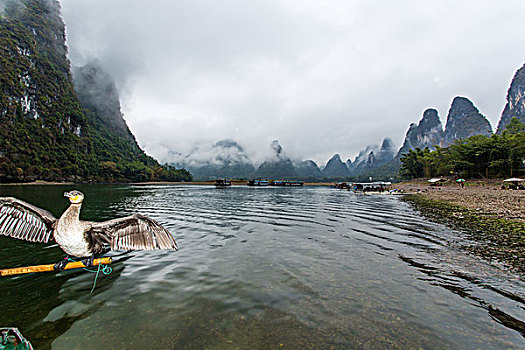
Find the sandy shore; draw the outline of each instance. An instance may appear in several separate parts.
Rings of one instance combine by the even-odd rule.
[[[407,193],[419,193],[431,199],[444,201],[474,210],[483,216],[495,217],[504,219],[508,219],[525,222],[525,190],[501,190],[501,181],[492,181],[490,182],[468,182],[462,189],[458,184],[454,183],[446,184],[442,186],[430,186],[424,182],[413,182],[394,184],[394,187],[403,190]]]

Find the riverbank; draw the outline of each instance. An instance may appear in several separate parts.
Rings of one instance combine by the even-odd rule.
[[[209,185],[215,185],[215,181],[195,181],[191,182],[151,182],[131,183],[137,185],[151,185],[149,184],[158,185]],[[331,182],[304,182],[303,185],[306,186],[331,186],[335,183]],[[247,186],[249,181],[244,180],[230,180],[232,185],[233,186]]]
[[[512,269],[525,274],[525,191],[501,190],[501,181],[481,182],[468,182],[463,188],[455,183],[446,184],[442,186],[429,186],[427,182],[412,182],[396,184],[396,188],[405,191],[404,200],[412,204],[426,216],[436,221],[446,225],[466,232],[475,243],[465,248],[476,254],[489,259],[495,259],[507,265]]]
[[[86,184],[110,184],[117,185],[115,184],[138,185],[205,185],[209,186],[211,185],[215,185],[215,181],[188,181],[184,182],[162,181],[136,182],[127,182],[87,183],[61,182],[51,182],[38,180],[33,182],[7,183],[0,183],[0,185],[12,186],[29,185],[63,185]],[[304,182],[304,186],[331,186],[335,183],[331,182]],[[231,180],[232,186],[247,186],[249,181],[243,180]]]

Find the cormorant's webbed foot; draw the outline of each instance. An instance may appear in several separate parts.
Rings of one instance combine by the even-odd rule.
[[[69,259],[67,258],[64,259],[56,263],[53,267],[54,271],[59,272],[64,270],[66,266],[69,262]]]
[[[94,266],[94,260],[95,256],[93,254],[91,257],[83,259],[81,261],[85,266],[89,268]]]

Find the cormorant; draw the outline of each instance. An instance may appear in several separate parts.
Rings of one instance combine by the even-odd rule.
[[[86,266],[92,266],[94,256],[105,251],[108,247],[112,250],[149,250],[160,249],[179,250],[172,235],[162,226],[154,220],[139,214],[101,222],[81,221],[79,215],[84,196],[80,191],[73,190],[69,192],[64,192],[64,196],[69,198],[70,205],[58,220],[49,212],[33,205],[13,197],[0,197],[0,235],[8,236],[33,242],[47,243],[52,238],[68,255],[86,259],[82,260]],[[68,261],[64,260],[55,264],[54,268],[58,271],[63,270]]]

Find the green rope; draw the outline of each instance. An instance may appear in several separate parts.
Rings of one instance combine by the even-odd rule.
[[[91,288],[90,294],[92,294],[95,288],[99,273],[101,270],[101,266],[99,263],[96,273],[92,289]],[[104,275],[108,275],[112,272],[112,268],[107,265],[104,265],[103,269],[102,267],[102,272]],[[93,272],[95,271],[91,271],[89,272]]]
[[[112,269],[111,267],[107,265],[103,265],[99,264],[97,269],[96,271],[88,269],[89,268],[83,268],[85,271],[93,273],[96,273],[92,289],[91,288],[90,294],[92,294],[96,286],[97,281],[100,271],[101,273],[101,270],[104,275],[108,275],[112,273]],[[66,258],[70,261],[76,261],[70,258]],[[100,267],[103,266],[102,268]]]

